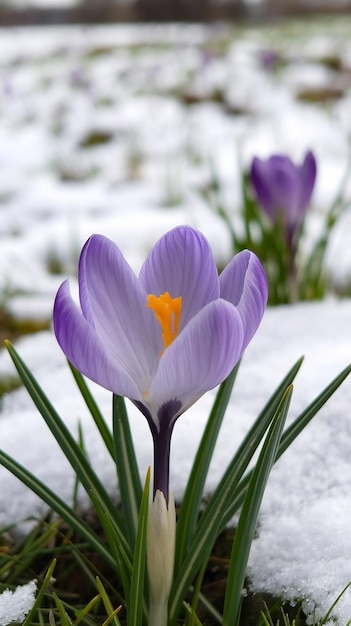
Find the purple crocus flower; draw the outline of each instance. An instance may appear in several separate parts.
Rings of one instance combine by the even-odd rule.
[[[201,233],[185,225],[170,231],[159,240],[146,259],[137,278],[115,243],[100,235],[94,235],[88,239],[81,253],[79,264],[79,281],[80,311],[71,297],[67,280],[62,284],[57,294],[54,307],[54,328],[57,339],[69,361],[87,377],[118,395],[127,397],[139,408],[148,421],[154,441],[154,496],[159,489],[168,503],[169,452],[172,431],[177,418],[207,391],[220,383],[228,376],[259,326],[267,300],[267,280],[260,261],[252,252],[245,250],[236,255],[219,277],[208,242]]]
[[[251,168],[251,181],[258,201],[270,219],[274,222],[281,218],[284,225],[287,242],[290,248],[294,249],[296,242],[296,238],[302,225],[303,219],[310,202],[316,178],[316,161],[312,152],[308,151],[301,165],[295,165],[289,157],[284,155],[273,155],[265,161],[254,156]]]

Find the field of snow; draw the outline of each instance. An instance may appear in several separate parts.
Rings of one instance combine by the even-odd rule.
[[[220,182],[224,205],[239,225],[240,220],[239,157],[246,168],[254,157],[283,151],[299,161],[308,148],[314,150],[318,163],[317,183],[307,223],[306,248],[320,231],[322,218],[336,196],[350,159],[351,117],[351,21],[296,24],[241,32],[221,26],[130,26],[0,30],[0,307],[20,319],[50,320],[54,294],[65,276],[75,276],[78,254],[87,237],[95,231],[114,239],[136,271],[158,236],[177,224],[187,223],[205,232],[221,267],[231,258],[231,242],[224,224],[201,197],[200,190],[209,183],[214,170]],[[348,379],[273,471],[261,513],[258,534],[252,548],[249,571],[253,590],[264,590],[293,601],[303,597],[307,614],[321,617],[351,578],[350,508],[351,460],[350,383]],[[297,380],[291,418],[304,408],[351,360],[350,300],[337,301],[331,298],[323,302],[268,309],[259,332],[246,352],[206,488],[211,490],[255,416],[291,365],[304,353],[306,359]],[[3,397],[0,408],[0,446],[47,482],[57,492],[69,501],[74,477],[22,388]],[[109,466],[51,330],[19,339],[15,345],[73,431],[81,419],[90,458],[112,493],[116,488],[113,468]],[[172,481],[176,497],[181,498],[189,467],[214,394],[210,393],[178,421],[172,447]],[[345,184],[346,210],[331,235],[327,263],[336,283],[349,286],[351,274],[351,213],[348,206],[351,184]],[[44,512],[41,503],[8,473],[1,469],[0,525]],[[142,474],[151,460],[151,444],[145,420],[131,408],[130,415]],[[351,617],[351,592],[349,588],[334,610],[338,626],[344,626]],[[5,350],[0,351],[0,376],[5,379],[15,373]],[[110,410],[110,395],[94,386],[95,395],[107,416]],[[267,67],[267,50],[274,51],[277,66]]]

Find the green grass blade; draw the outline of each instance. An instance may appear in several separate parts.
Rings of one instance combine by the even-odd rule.
[[[236,492],[245,471],[270,424],[287,388],[293,381],[304,359],[300,358],[289,371],[262,411],[242,443],[213,494],[198,523],[192,541],[191,546],[182,562],[176,575],[170,598],[170,616],[171,624],[175,624],[186,593],[204,559],[208,557],[217,536],[222,528],[223,522],[228,506]]]
[[[29,370],[10,343],[6,342],[7,348],[22,381],[32,399],[45,421],[87,493],[96,508],[96,501],[99,500],[101,508],[106,508],[115,522],[116,526],[119,530],[121,536],[121,540],[127,548],[128,543],[124,533],[124,521],[120,513],[115,506],[112,500],[94,471],[84,453],[67,428],[65,424],[52,405]]]
[[[240,612],[242,592],[250,549],[264,492],[270,472],[276,457],[292,394],[292,385],[287,391],[274,417],[250,480],[236,530],[234,539],[227,580],[223,614],[223,626],[232,626],[238,623]]]
[[[32,608],[26,617],[22,625],[23,626],[31,626],[34,621],[34,617],[36,612],[40,607],[47,589],[52,582],[52,578],[57,561],[55,558],[51,563],[48,569],[38,593],[34,604]]]
[[[121,608],[119,605],[115,610],[113,607],[109,597],[99,577],[96,577],[96,581],[97,587],[105,608],[106,612],[108,616],[107,619],[103,622],[103,626],[107,626],[108,624],[112,623],[116,626],[121,626],[117,615],[120,612]]]
[[[115,569],[116,565],[114,560],[110,552],[105,544],[91,528],[88,524],[83,521],[79,515],[53,492],[27,470],[4,452],[0,450],[0,464],[14,475],[32,491],[38,495],[43,501],[63,519],[67,522],[67,524],[77,532],[82,539],[86,540],[93,549],[95,549],[110,566]]]
[[[140,509],[134,554],[130,593],[130,600],[127,608],[128,618],[128,626],[140,626],[142,622],[142,617],[144,601],[144,589],[145,571],[146,557],[147,535],[147,523],[149,499],[150,481],[150,468],[147,473]]]
[[[348,366],[329,384],[293,422],[286,430],[283,434],[281,440],[278,450],[276,459],[277,461],[297,437],[311,421],[323,406],[338,388],[351,372],[351,366]],[[221,530],[226,526],[230,519],[236,514],[243,502],[252,471],[250,471],[241,481],[231,500],[223,519]]]
[[[111,519],[110,513],[101,508],[99,502],[97,502],[97,512],[103,528],[111,553],[117,566],[118,573],[123,585],[124,597],[125,603],[128,604],[130,595],[130,585],[132,570],[132,563],[130,553],[126,551],[121,541],[119,533],[116,529],[113,519]]]
[[[220,386],[196,455],[188,481],[178,516],[177,525],[177,530],[175,568],[175,572],[177,572],[189,547],[198,517],[203,496],[203,492],[208,471],[219,432],[232,391],[240,363],[238,363],[226,380]]]
[[[95,605],[100,599],[100,595],[98,594],[92,598],[84,608],[80,610],[78,615],[75,618],[74,622],[74,626],[78,626],[83,619],[87,616],[88,616],[91,611]]]
[[[234,467],[241,468],[241,476],[242,476],[273,418],[276,411],[283,398],[287,388],[292,384],[303,362],[303,357],[301,357],[288,372],[268,401],[264,407],[243,441],[228,468],[224,474],[216,490],[220,491],[222,483],[224,485],[232,471]]]
[[[318,625],[319,626],[325,626],[328,622],[331,617],[333,611],[335,607],[339,601],[346,592],[351,586],[351,581],[347,583],[347,584],[339,594],[332,604],[327,612]],[[334,620],[330,619],[331,623]]]
[[[139,510],[143,492],[140,479],[140,475],[138,467],[127,413],[124,398],[113,394],[113,431],[114,453],[116,464],[119,483],[120,496],[126,524],[126,530],[131,550],[134,549],[137,525],[138,525]]]
[[[222,624],[222,616],[219,612],[203,593],[204,592],[200,592],[199,597],[199,605],[201,602],[201,604],[206,610],[208,615],[212,617],[212,620],[216,622],[219,626]]]
[[[54,591],[52,595],[54,600],[60,617],[60,622],[61,626],[72,626],[72,622],[67,614],[64,606],[60,600],[55,592]]]
[[[207,562],[205,559],[198,574],[195,582],[191,590],[192,594],[191,601],[191,607],[195,614],[197,609],[202,584],[204,576],[207,566]],[[189,613],[186,617],[186,621],[185,626],[191,626],[188,622],[192,621]]]
[[[71,370],[76,383],[97,427],[109,453],[115,462],[113,439],[112,434],[94,398],[91,393],[89,388],[82,374],[68,361],[68,364]]]
[[[187,604],[189,603],[184,602],[184,606],[187,612],[190,617],[190,622],[187,623],[187,626],[203,626],[203,625],[200,621],[191,605]]]
[[[74,626],[79,626],[80,623],[89,615],[91,611],[94,607],[100,600],[101,599],[99,594],[97,594],[97,595],[93,597],[83,609],[79,610],[79,613],[75,616],[74,623],[73,621]]]
[[[57,520],[46,525],[42,522],[36,525],[26,536],[22,536],[15,549],[9,553],[4,552],[0,559],[0,581],[5,580],[7,584],[12,584],[16,585],[18,580],[22,577],[22,572],[26,572],[31,566],[32,561],[39,558],[46,549],[48,545],[55,542],[57,534],[61,521]]]
[[[281,441],[278,452],[277,459],[281,456],[306,426],[335,392],[342,383],[349,375],[351,372],[351,365],[349,365],[325,388],[286,430]]]

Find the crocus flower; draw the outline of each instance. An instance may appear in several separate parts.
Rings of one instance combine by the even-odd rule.
[[[54,329],[58,342],[69,361],[87,377],[116,394],[129,398],[140,410],[148,421],[154,441],[154,496],[159,489],[168,503],[169,459],[171,435],[176,419],[207,391],[220,383],[228,376],[259,326],[267,300],[267,280],[260,261],[252,252],[245,250],[236,255],[219,277],[209,244],[201,233],[186,226],[180,226],[165,234],[156,244],[146,259],[137,277],[116,245],[104,236],[94,235],[87,240],[80,257],[78,277],[79,283],[80,309],[72,299],[67,280],[62,284],[57,294],[54,307]]]
[[[161,238],[147,257],[138,278],[113,242],[101,235],[93,235],[84,246],[79,261],[79,281],[80,311],[71,297],[67,280],[62,284],[57,294],[54,307],[54,330],[59,343],[70,362],[86,376],[115,393],[129,398],[141,411],[149,423],[154,443],[154,491],[148,514],[147,557],[150,587],[149,623],[155,626],[166,626],[168,599],[172,582],[175,539],[175,509],[173,497],[169,492],[169,454],[172,430],[178,417],[208,390],[222,382],[233,369],[260,323],[267,300],[267,280],[258,257],[246,250],[236,255],[219,277],[209,245],[201,233],[184,226],[173,229]]]
[[[265,48],[260,50],[258,54],[260,63],[263,69],[267,71],[270,71],[276,68],[281,60],[281,57],[278,51],[270,48]]]
[[[296,239],[301,228],[305,213],[310,203],[316,177],[316,161],[312,152],[308,151],[301,165],[295,165],[289,157],[284,155],[273,155],[265,161],[254,157],[251,168],[251,181],[258,201],[270,219],[274,222],[281,219],[285,229],[285,235],[289,247],[294,248],[296,244]]]

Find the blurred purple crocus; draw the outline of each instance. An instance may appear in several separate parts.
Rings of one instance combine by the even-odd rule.
[[[306,211],[309,206],[316,178],[316,161],[312,152],[308,151],[301,165],[295,165],[289,157],[284,155],[273,155],[266,160],[254,157],[251,168],[251,180],[258,202],[264,210],[273,223],[281,219],[284,226],[286,239],[290,249],[295,250],[296,240],[300,231]]]
[[[54,328],[57,339],[68,360],[87,377],[116,394],[129,398],[140,410],[148,421],[154,441],[154,496],[159,489],[168,503],[169,491],[169,455],[172,430],[178,417],[207,391],[220,383],[228,376],[259,326],[267,301],[267,280],[260,261],[252,252],[245,250],[236,255],[219,277],[209,244],[201,233],[186,226],[180,226],[165,234],[156,244],[146,259],[137,277],[116,245],[104,236],[94,235],[89,238],[82,251],[79,263],[79,284],[80,310],[70,295],[68,280],[62,284],[57,294],[54,307]]]

